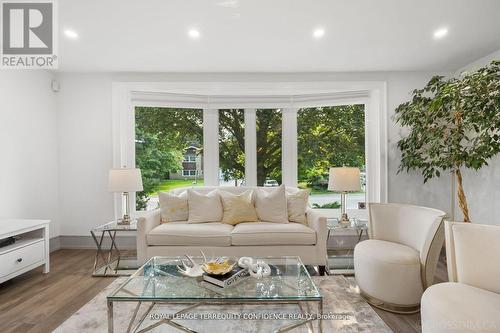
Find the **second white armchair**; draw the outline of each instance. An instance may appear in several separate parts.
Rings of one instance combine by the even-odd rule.
[[[500,332],[500,227],[496,226],[467,223],[447,222],[446,223],[446,247],[449,282],[437,284],[427,289],[423,295],[421,312],[423,333],[462,333],[471,332],[494,333]]]

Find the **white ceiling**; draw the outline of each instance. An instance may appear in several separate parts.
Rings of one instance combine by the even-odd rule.
[[[480,57],[500,49],[500,0],[494,0],[298,0],[78,0],[59,0],[60,53],[60,70],[67,71],[211,72],[288,72],[345,71],[392,71],[455,70]],[[433,31],[446,26],[450,34],[441,40],[433,40]],[[79,34],[78,40],[71,40],[64,36],[63,29],[72,29]],[[312,37],[313,30],[320,27],[326,31],[322,39],[317,40]],[[188,37],[188,29],[197,28],[201,35],[197,41]]]

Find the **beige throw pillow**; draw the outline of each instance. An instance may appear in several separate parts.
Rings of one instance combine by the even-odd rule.
[[[288,223],[287,202],[285,192],[285,188],[283,184],[277,188],[271,190],[259,189],[256,190],[255,201],[255,206],[258,217],[260,221],[282,223]]]
[[[309,203],[308,203],[310,191],[309,189],[301,189],[296,192],[292,193],[287,193],[287,201],[288,217],[289,221],[294,222],[302,223],[303,224],[307,224],[306,211]]]
[[[248,190],[238,195],[225,191],[221,190],[220,192],[223,209],[223,218],[222,222],[232,225],[235,225],[242,222],[257,222],[258,220],[257,214],[255,208],[253,204],[253,190]]]
[[[160,192],[159,195],[160,212],[161,218],[161,222],[164,223],[178,221],[188,221],[188,200],[187,191],[184,191],[178,195],[166,192]]]
[[[222,221],[223,211],[219,193],[217,189],[214,190],[207,194],[203,194],[199,193],[194,190],[188,189],[188,203],[189,215],[188,222],[191,223],[218,222]]]

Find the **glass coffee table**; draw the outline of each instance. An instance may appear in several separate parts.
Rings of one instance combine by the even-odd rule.
[[[185,257],[153,257],[140,268],[107,297],[108,317],[108,332],[112,333],[114,329],[113,306],[114,302],[133,302],[137,303],[129,322],[126,332],[146,332],[165,324],[187,332],[196,332],[191,328],[181,325],[176,319],[181,314],[186,314],[198,307],[203,305],[224,306],[242,304],[265,306],[269,304],[295,304],[301,316],[290,318],[292,322],[279,328],[276,332],[284,332],[303,325],[308,325],[310,331],[314,330],[312,322],[318,319],[318,330],[322,331],[323,298],[311,278],[307,270],[298,257],[274,257],[254,258],[266,262],[271,268],[271,275],[258,279],[249,277],[232,286],[223,289],[204,282],[201,277],[197,278],[187,277],[180,274],[177,267]],[[161,318],[145,327],[141,327],[145,319],[155,306],[162,304],[182,304],[182,309]],[[139,309],[144,302],[148,309],[138,318]],[[317,312],[305,311],[312,305],[316,305]],[[201,264],[203,258],[192,258]]]

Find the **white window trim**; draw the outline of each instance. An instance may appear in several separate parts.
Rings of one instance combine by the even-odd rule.
[[[367,195],[367,202],[387,202],[388,191],[387,162],[387,100],[386,83],[382,81],[359,81],[325,82],[113,82],[112,88],[113,130],[113,167],[135,167],[135,150],[134,107],[141,106],[203,108],[204,121],[204,173],[205,185],[218,186],[219,149],[218,144],[218,109],[227,108],[245,108],[245,125],[245,165],[247,186],[256,185],[256,153],[255,134],[255,112],[255,108],[284,108],[282,168],[284,185],[297,186],[297,177],[296,116],[294,121],[293,113],[301,107],[328,106],[352,104],[365,104]],[[115,195],[115,216],[121,216],[121,204],[120,195]]]
[[[245,125],[244,129],[245,141],[245,180],[246,186],[257,186],[257,155],[256,132],[256,108],[245,108],[244,111],[244,119]]]
[[[284,108],[282,111],[282,182],[283,184],[296,187],[298,180],[298,163],[297,159],[298,153],[298,146],[297,139],[298,135],[297,130],[297,114],[298,108]]]

